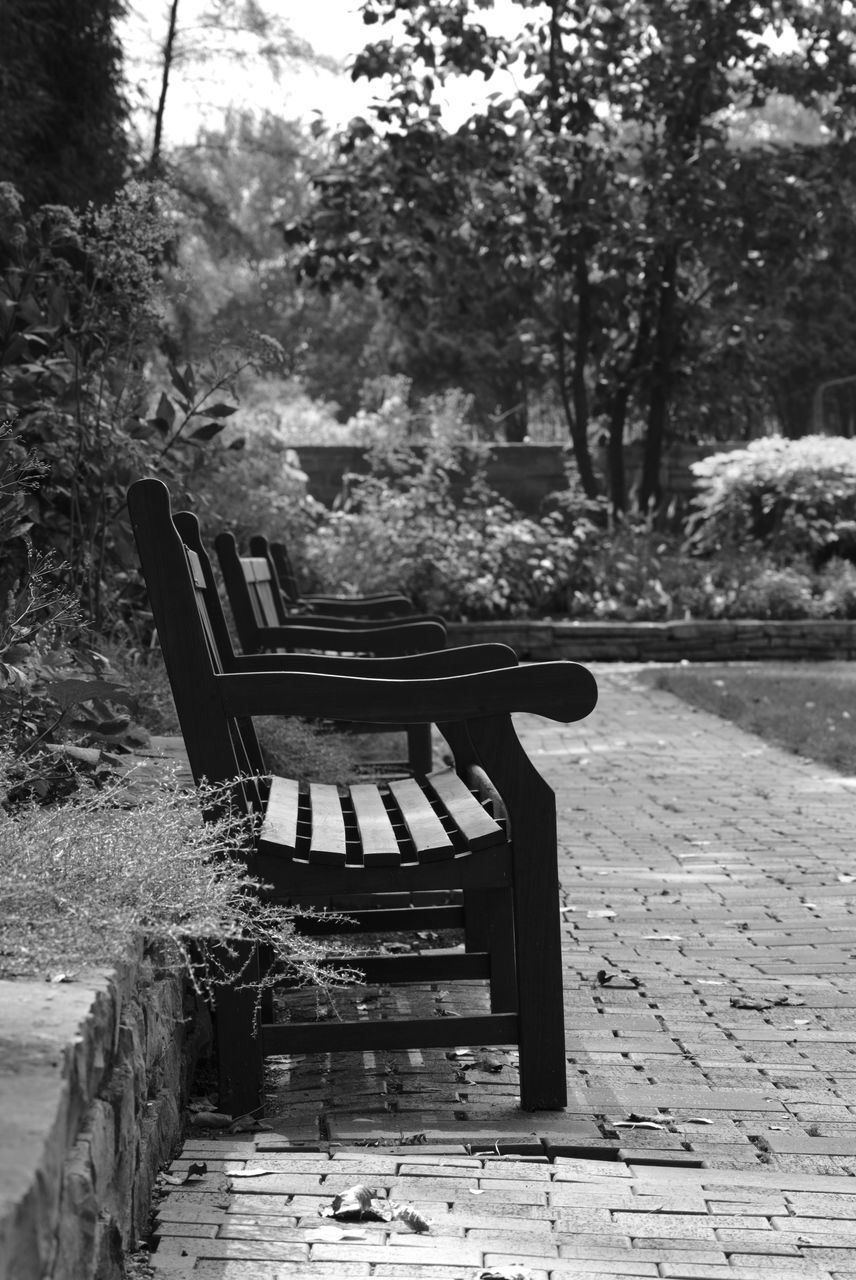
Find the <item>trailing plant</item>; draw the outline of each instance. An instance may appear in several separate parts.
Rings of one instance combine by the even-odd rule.
[[[348,977],[341,966],[336,973],[322,967],[322,945],[296,932],[295,919],[308,913],[266,900],[264,886],[247,873],[245,859],[252,835],[251,821],[230,808],[227,788],[206,788],[197,796],[168,779],[131,790],[123,778],[99,789],[85,787],[62,806],[22,805],[12,813],[0,809],[0,856],[4,869],[0,892],[0,977],[69,978],[87,966],[114,962],[142,939],[165,950],[167,961],[187,971],[201,992],[209,996],[224,979],[239,985],[253,985],[232,968],[238,942],[251,939],[267,946],[273,962],[257,989],[284,979],[325,988]],[[0,757],[0,791],[7,787],[6,760]],[[220,817],[200,823],[199,804]]]

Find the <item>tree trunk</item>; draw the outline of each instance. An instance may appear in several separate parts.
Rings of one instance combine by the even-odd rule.
[[[178,0],[171,1],[168,29],[163,51],[163,62],[160,94],[155,115],[154,136],[148,167],[149,177],[157,177],[161,170],[161,157],[164,116],[170,75],[172,67],[177,21]]]
[[[629,398],[629,386],[623,385],[614,396],[610,405],[609,420],[609,433],[607,445],[607,464],[609,493],[612,510],[615,515],[622,513],[626,510],[627,501],[623,435]]]
[[[594,471],[588,441],[587,428],[588,424],[587,415],[581,422],[569,397],[564,337],[561,321],[559,319],[556,355],[559,393],[572,444],[574,454],[582,487],[588,498],[596,498],[599,493],[599,486]]]
[[[654,355],[641,480],[638,498],[641,511],[659,506],[662,496],[660,477],[663,447],[668,421],[671,393],[672,367],[676,338],[676,301],[677,247],[671,244],[666,250],[660,281],[657,317],[654,339]]]

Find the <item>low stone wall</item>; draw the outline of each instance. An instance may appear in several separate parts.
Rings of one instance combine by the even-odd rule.
[[[536,443],[491,444],[487,468],[487,478],[491,487],[527,514],[537,515],[547,495],[567,488],[567,468],[571,457],[569,445]],[[302,469],[306,472],[309,493],[326,506],[331,506],[341,492],[343,475],[348,472],[361,474],[367,470],[366,451],[359,445],[295,445]],[[670,447],[662,465],[661,483],[666,500],[685,506],[694,492],[694,478],[690,469],[692,462],[716,452],[741,447],[740,442],[701,446],[678,443]],[[624,447],[628,492],[633,492],[641,477],[642,446],[636,441]],[[598,449],[592,459],[602,478],[606,475],[605,453]]]
[[[582,662],[607,661],[674,662],[686,660],[695,662],[745,660],[839,660],[856,658],[856,620],[810,621],[739,621],[682,621],[655,623],[588,622],[488,622],[449,624],[449,645],[460,645],[496,641],[510,645],[523,660],[569,659]]]
[[[208,1036],[206,1015],[187,983],[172,970],[160,968],[158,956],[142,948],[112,971],[93,971],[69,983],[0,981],[0,1280],[117,1280],[124,1274],[121,1255],[145,1233],[155,1177],[181,1137],[181,1115],[198,1055]]]

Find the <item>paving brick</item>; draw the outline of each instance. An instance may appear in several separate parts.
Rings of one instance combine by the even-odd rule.
[[[603,692],[596,715],[570,728],[522,715],[518,727],[559,798],[569,1102],[566,1114],[524,1115],[518,1110],[515,1054],[499,1076],[469,1068],[443,1050],[294,1057],[271,1064],[272,1134],[191,1136],[173,1169],[180,1175],[192,1160],[206,1159],[210,1173],[197,1184],[171,1188],[159,1209],[163,1231],[155,1272],[187,1280],[258,1280],[295,1275],[333,1280],[352,1274],[411,1280],[475,1280],[485,1261],[524,1257],[536,1280],[660,1274],[673,1280],[828,1277],[856,1272],[856,888],[835,879],[852,871],[852,794],[826,770],[785,755],[642,684],[636,669],[618,666],[598,669]],[[362,1181],[425,1208],[433,1228],[429,1237],[399,1235],[376,1223],[367,1243],[306,1246],[305,1237],[334,1193]],[[632,1113],[669,1115],[664,1131],[612,1129]],[[475,1159],[480,1149],[538,1154],[540,1163]],[[600,968],[639,979],[635,989],[597,987]],[[437,993],[416,985],[400,998],[433,1010]],[[258,1258],[199,1254],[216,1246],[262,1251]],[[477,984],[466,984],[460,1009],[483,999]],[[736,997],[770,1001],[767,1009],[735,1009]],[[250,1180],[228,1175],[256,1166],[276,1171]],[[265,1255],[275,1247],[301,1250],[298,1258]],[[502,1249],[465,1251],[492,1242]]]

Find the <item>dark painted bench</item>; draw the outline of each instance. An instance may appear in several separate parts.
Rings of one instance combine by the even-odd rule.
[[[314,594],[306,595],[301,592],[293,564],[285,543],[278,541],[270,542],[260,534],[250,538],[249,549],[251,556],[265,558],[272,569],[285,614],[315,613],[367,619],[400,618],[413,613],[412,603],[407,597],[394,593],[359,596]]]
[[[236,1115],[260,1106],[264,1054],[518,1043],[522,1108],[557,1109],[567,1104],[555,798],[522,749],[510,713],[525,710],[568,723],[586,717],[596,704],[596,683],[578,663],[550,663],[522,669],[504,646],[481,646],[392,659],[321,658],[311,655],[236,655],[227,670],[220,659],[225,623],[196,551],[186,545],[171,516],[168,490],[156,479],[132,485],[127,502],[191,768],[197,781],[226,782],[243,774],[234,796],[259,818],[248,870],[270,885],[276,898],[298,904],[356,904],[352,927],[374,933],[424,925],[420,907],[384,910],[397,896],[449,891],[465,933],[467,951],[449,955],[380,955],[361,958],[360,967],[371,981],[404,982],[486,978],[492,1012],[455,1018],[406,1018],[390,1021],[257,1023],[253,994],[239,988],[224,988],[215,1009],[222,1107]],[[369,722],[438,724],[454,756],[455,767],[395,784],[309,785],[266,775],[251,717],[268,714],[325,717]],[[250,941],[246,945],[250,967],[259,961]]]
[[[215,538],[215,546],[239,641],[244,653],[297,649],[367,656],[398,656],[441,649],[446,644],[446,630],[442,619],[436,617],[356,618],[341,615],[289,614],[281,594],[276,570],[268,553],[246,556],[240,555],[234,535],[223,531]],[[431,769],[432,754],[430,725],[407,726],[407,761],[389,761],[393,768],[407,767],[412,773]]]

